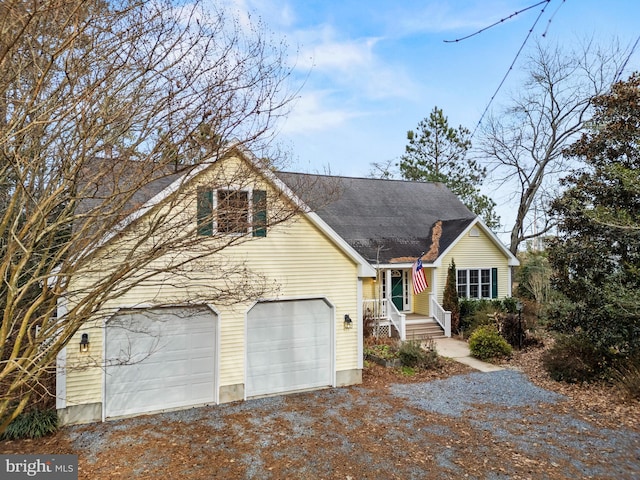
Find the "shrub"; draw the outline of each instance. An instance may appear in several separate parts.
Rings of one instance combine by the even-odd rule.
[[[484,300],[464,300],[464,309],[466,313],[463,317],[461,313],[460,328],[464,334],[467,337],[473,333],[477,328],[481,326],[493,324],[494,322],[492,315],[496,313],[496,309],[492,305],[490,301]],[[461,312],[463,309],[461,305]]]
[[[365,346],[364,351],[365,355],[372,355],[380,358],[386,360],[397,358],[398,348],[392,345],[384,344],[372,344],[374,345]]]
[[[485,360],[500,357],[507,357],[511,355],[512,349],[505,339],[501,336],[493,325],[485,325],[476,329],[469,339],[469,346],[471,354],[478,359]]]
[[[614,368],[612,374],[612,378],[618,388],[625,397],[633,399],[640,400],[640,358],[631,360],[628,364],[619,366]]]
[[[451,332],[458,332],[460,328],[460,311],[459,302],[456,285],[456,268],[454,260],[452,259],[447,272],[445,287],[443,294],[443,300],[442,307],[451,313]]]
[[[500,328],[500,332],[503,337],[512,347],[519,347],[522,343],[522,347],[526,344],[525,325],[521,325],[521,319],[517,314],[507,313],[499,316]],[[524,320],[522,320],[523,324]]]
[[[433,340],[422,341],[418,340],[409,340],[404,342],[403,342],[398,351],[398,356],[400,359],[402,366],[413,368],[431,368],[438,364],[438,355]],[[426,343],[425,347],[422,343]]]
[[[1,438],[11,440],[29,438],[33,439],[42,437],[54,433],[58,428],[58,418],[56,410],[43,410],[33,409],[35,410],[18,415],[7,427]]]
[[[575,304],[560,293],[556,293],[550,301],[544,306],[543,313],[543,319],[547,324],[547,329],[555,331],[559,333],[568,334],[573,333],[579,324],[576,313]]]
[[[511,314],[516,314],[517,312],[517,308],[518,298],[514,297],[507,297],[500,301],[501,302],[501,306],[504,311]]]
[[[584,335],[565,335],[558,338],[553,346],[542,357],[543,366],[550,375],[552,379],[569,383],[575,383],[595,380],[603,375],[606,369],[608,355],[594,346]]]

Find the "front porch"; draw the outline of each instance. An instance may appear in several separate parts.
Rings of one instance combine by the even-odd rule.
[[[381,336],[396,337],[402,340],[413,339],[442,338],[451,337],[451,321],[450,312],[445,311],[438,303],[435,294],[429,294],[430,311],[433,315],[427,315],[410,312],[400,312],[393,302],[383,299],[374,299],[364,300],[363,311],[365,332],[377,337]]]

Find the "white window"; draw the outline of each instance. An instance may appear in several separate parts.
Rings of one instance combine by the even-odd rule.
[[[459,298],[483,298],[488,299],[497,297],[497,268],[486,268],[482,269],[457,269],[457,292]]]
[[[267,230],[267,203],[266,190],[254,190],[250,191],[244,190],[199,188],[197,194],[197,222],[199,235],[212,236],[214,232],[225,234],[246,234],[250,232],[255,237],[265,237]]]

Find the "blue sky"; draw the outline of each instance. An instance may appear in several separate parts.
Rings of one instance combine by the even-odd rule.
[[[396,161],[404,151],[407,130],[412,129],[436,106],[442,108],[452,126],[462,125],[473,130],[542,8],[538,6],[475,37],[456,43],[443,42],[470,34],[537,2],[533,0],[386,0],[230,0],[238,7],[259,16],[276,36],[284,36],[291,49],[290,60],[296,63],[293,88],[300,88],[298,99],[286,122],[280,125],[279,139],[291,153],[290,170],[367,177],[372,162]],[[640,1],[634,0],[551,0],[530,39],[530,46],[536,38],[553,46],[557,41],[569,47],[590,36],[605,44],[617,36],[623,45],[633,44],[640,34]],[[518,87],[524,54],[493,103],[496,108],[508,102],[510,92]],[[640,69],[640,48],[639,44],[627,67],[627,72]]]

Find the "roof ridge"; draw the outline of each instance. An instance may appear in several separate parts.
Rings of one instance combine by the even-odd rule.
[[[360,176],[353,176],[329,174],[297,172],[292,171],[276,170],[276,174],[313,176],[339,179],[360,180],[373,181],[390,182],[409,183],[426,184],[441,185],[445,185],[444,182],[424,181],[403,179],[389,178],[364,177]]]

